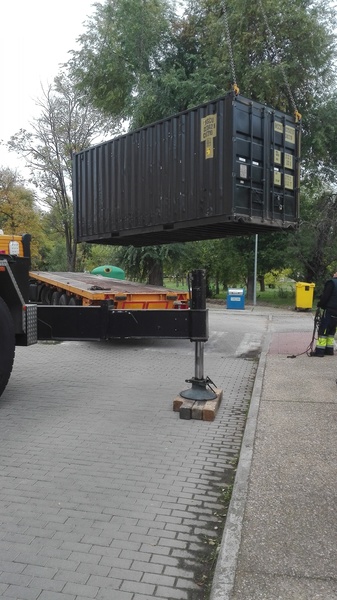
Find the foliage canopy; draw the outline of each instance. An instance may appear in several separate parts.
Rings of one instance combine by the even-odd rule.
[[[318,94],[321,98],[332,81],[335,46],[334,27],[336,20],[333,10],[325,0],[259,0],[255,3],[243,0],[188,0],[182,17],[174,12],[174,3],[167,0],[106,0],[96,5],[96,11],[87,24],[86,32],[79,38],[80,49],[72,52],[70,67],[78,87],[96,107],[119,119],[129,119],[132,127],[141,126],[222,95],[230,89],[233,78],[226,27],[227,18],[237,81],[244,95],[286,111],[292,110],[290,90],[301,112],[308,112]]]
[[[79,91],[75,89],[71,79],[67,73],[62,72],[55,79],[53,84],[48,86],[37,103],[41,110],[40,116],[31,123],[31,131],[21,130],[13,136],[8,144],[9,148],[25,158],[27,166],[30,170],[32,183],[43,193],[44,203],[50,209],[55,228],[61,239],[65,240],[68,270],[74,270],[76,262],[76,248],[73,235],[73,212],[71,191],[72,177],[72,157],[73,153],[84,149],[94,142],[95,138],[103,132],[107,126],[107,120],[95,109],[87,105]],[[113,129],[113,120],[108,123]]]

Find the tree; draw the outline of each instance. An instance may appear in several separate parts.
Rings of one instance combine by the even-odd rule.
[[[87,32],[79,38],[80,49],[73,52],[70,68],[80,92],[86,94],[93,104],[116,118],[129,120],[130,128],[138,127],[215,98],[227,92],[235,79],[244,95],[291,113],[296,106],[304,116],[304,150],[310,149],[312,157],[320,156],[321,174],[331,150],[324,153],[322,146],[323,136],[318,134],[322,111],[328,110],[327,93],[334,81],[335,72],[336,38],[334,32],[336,16],[331,5],[324,0],[259,0],[255,3],[243,0],[188,0],[184,14],[178,17],[174,12],[174,3],[162,0],[146,2],[142,0],[108,0],[96,6],[96,12],[87,25]],[[336,139],[335,128],[330,126],[325,128],[332,149]],[[144,29],[138,25],[143,22],[149,24],[149,38],[144,41]],[[247,262],[247,272],[251,272],[249,253],[245,254]],[[136,24],[130,22],[130,14],[137,14]],[[243,245],[248,243],[244,237]]]
[[[325,182],[325,187],[329,187],[333,190],[337,184],[337,121],[335,117],[337,113],[337,89],[332,89],[327,91],[323,99],[316,101],[309,114],[304,124],[303,149],[302,148],[303,156],[302,162],[303,166],[303,181],[307,191],[312,190],[316,196],[316,188],[314,191],[318,179]],[[314,186],[311,184],[315,182]]]
[[[32,236],[31,252],[33,267],[38,268],[40,264],[40,247],[44,240],[44,236],[41,222],[42,216],[36,205],[36,199],[34,193],[25,187],[21,178],[16,172],[6,168],[0,168],[0,228],[7,234],[21,235],[29,232]]]
[[[117,256],[118,251],[118,247],[101,245],[97,244],[89,244],[85,243],[81,244],[80,255],[81,253],[82,264],[83,270],[90,271],[98,266],[109,265],[120,267],[119,260]]]
[[[171,244],[167,245],[142,247],[126,246],[128,247],[119,247],[115,257],[130,279],[142,281],[154,285],[163,285],[164,269],[165,264],[170,270],[178,257],[184,252],[182,244]]]
[[[212,297],[220,292],[220,284],[225,288],[235,285],[236,287],[244,278],[244,264],[239,253],[236,251],[233,238],[225,238],[194,242],[188,242],[184,245],[185,251],[183,255],[178,260],[173,271],[185,275],[194,269],[206,269],[206,291],[207,297]]]
[[[260,234],[258,236],[257,269],[257,277],[260,282],[262,289],[264,285],[264,278],[265,274],[273,270],[281,270],[288,266],[289,262],[288,245],[289,247],[289,237],[293,234],[283,231],[275,232]],[[255,235],[237,237],[234,241],[234,247],[244,265],[244,277],[247,287],[247,299],[251,301],[253,298],[254,274],[255,246]]]
[[[324,99],[315,103],[308,116],[307,123],[304,123],[305,131],[303,146],[301,201],[301,228],[290,239],[289,253],[291,253],[290,262],[296,275],[305,281],[316,283],[316,288],[322,286],[325,280],[335,271],[337,251],[337,199],[336,195],[337,183],[337,123],[334,116],[337,112],[337,90],[327,91]]]
[[[54,224],[59,236],[65,242],[68,270],[74,271],[76,264],[76,246],[74,242],[73,227],[73,211],[71,194],[72,180],[72,156],[74,152],[80,151],[92,144],[96,137],[108,128],[113,126],[113,120],[108,121],[95,109],[89,107],[83,95],[75,89],[68,74],[64,71],[55,79],[53,84],[42,90],[42,98],[36,102],[41,110],[41,115],[31,123],[31,131],[21,130],[13,136],[8,144],[9,148],[25,158],[31,174],[31,180],[43,194],[43,202],[48,208],[53,210]]]
[[[333,63],[336,46],[334,31],[336,19],[333,8],[324,0],[263,0],[259,0],[255,5],[244,0],[229,3],[229,26],[233,36],[233,51],[240,85],[248,96],[288,112],[293,108],[289,91],[291,91],[301,112],[305,115],[309,112],[316,94],[322,97],[322,92],[331,82],[333,75]],[[284,81],[284,73],[289,85]]]
[[[226,0],[226,14],[223,0],[188,0],[184,14],[181,18],[174,13],[174,3],[163,0],[108,0],[96,6],[96,11],[87,24],[87,30],[79,39],[80,49],[73,52],[70,67],[81,93],[86,93],[94,105],[117,118],[129,118],[133,127],[140,126],[202,102],[213,99],[229,90],[233,79],[225,20],[227,14],[237,80],[245,95],[284,110],[293,110],[289,88],[301,110],[309,111],[317,94],[322,98],[322,92],[331,81],[335,46],[334,27],[336,20],[333,10],[324,0],[271,0],[254,3],[243,0]]]
[[[288,251],[290,256],[289,263],[293,270],[294,278],[309,282],[315,282],[317,287],[323,286],[324,281],[336,270],[337,242],[337,194],[322,185],[322,181],[317,180],[311,183],[311,190],[303,188],[303,196],[310,198],[303,202],[302,217],[302,224],[299,230],[291,237]]]
[[[140,97],[147,103],[147,81],[157,71],[170,44],[170,20],[172,13],[170,2],[163,0],[107,0],[102,4],[95,4],[96,11],[88,21],[86,33],[80,36],[80,51],[73,51],[70,69],[77,82],[77,86],[81,93],[85,93],[95,107],[119,119],[133,119]]]

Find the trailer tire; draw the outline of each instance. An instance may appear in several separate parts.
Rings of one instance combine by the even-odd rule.
[[[69,303],[67,303],[71,306],[77,306],[81,305],[81,301],[77,298],[75,296],[71,296],[69,300]]]
[[[7,384],[11,374],[15,355],[15,336],[14,325],[11,314],[6,303],[0,297],[0,396],[1,396]]]
[[[59,305],[59,301],[61,296],[61,292],[55,291],[52,293],[51,300],[51,305]]]
[[[47,286],[43,286],[41,290],[41,296],[40,294],[41,299],[41,303],[44,305],[50,305],[51,303],[51,289]]]
[[[59,305],[65,306],[68,305],[68,300],[69,300],[68,296],[64,293],[62,293],[62,295],[60,297],[59,301]]]

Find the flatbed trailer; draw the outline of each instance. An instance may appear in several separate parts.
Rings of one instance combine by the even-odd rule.
[[[52,272],[30,271],[30,299],[48,305],[80,305],[85,306],[100,305],[108,302],[113,308],[121,310],[137,309],[141,310],[187,308],[189,304],[189,293],[185,291],[171,290],[161,286],[156,286],[85,273],[63,272]]]
[[[208,324],[205,297],[205,278],[191,278],[192,289],[190,306],[186,301],[188,293],[171,291],[164,288],[134,283],[86,274],[60,273],[51,275],[47,273],[34,276],[34,272],[30,271],[30,236],[6,236],[0,233],[0,397],[8,382],[13,366],[16,346],[29,346],[43,340],[95,340],[152,338],[187,339],[199,345],[208,340]],[[55,285],[58,294],[67,294],[64,304],[49,305],[42,302],[32,301],[31,295],[43,292],[39,286],[49,284]],[[70,301],[75,295],[75,289],[79,297],[76,303]],[[175,310],[183,306],[189,310]],[[110,289],[85,289],[91,287]],[[80,280],[83,289],[80,293]]]

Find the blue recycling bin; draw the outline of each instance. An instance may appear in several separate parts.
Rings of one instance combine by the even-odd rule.
[[[227,309],[231,309],[242,310],[245,308],[245,298],[244,289],[240,288],[229,288],[227,292]]]

